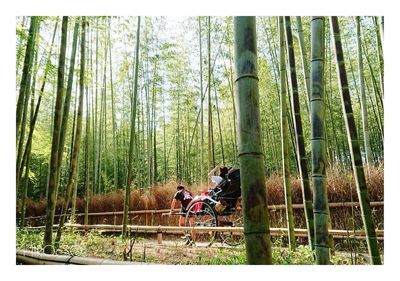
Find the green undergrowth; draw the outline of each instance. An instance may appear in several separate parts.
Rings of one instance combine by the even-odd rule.
[[[143,262],[159,264],[192,265],[242,265],[246,264],[246,255],[244,246],[232,247],[186,247],[179,243],[159,246],[152,240],[137,237],[135,241],[130,254],[125,256],[129,260],[137,262]],[[74,255],[84,257],[90,257],[103,258],[117,260],[124,260],[124,254],[128,252],[130,247],[130,239],[123,241],[120,236],[115,236],[105,235],[97,231],[90,231],[84,234],[72,231],[64,231],[59,249],[54,250],[53,254],[64,255]],[[272,263],[275,265],[310,265],[314,264],[313,257],[313,253],[308,246],[301,245],[297,247],[295,251],[291,251],[286,247],[284,247],[281,240],[275,239],[272,245]],[[17,229],[16,242],[16,248],[32,251],[43,252],[43,232],[28,231],[23,229]],[[352,255],[347,252],[338,252],[331,259],[333,265],[369,264],[365,254]]]

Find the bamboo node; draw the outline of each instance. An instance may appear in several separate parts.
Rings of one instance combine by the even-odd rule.
[[[253,78],[257,80],[258,82],[259,80],[258,76],[254,74],[248,73],[249,74],[244,74],[237,77],[234,81],[235,84],[238,80],[239,80],[243,78]]]

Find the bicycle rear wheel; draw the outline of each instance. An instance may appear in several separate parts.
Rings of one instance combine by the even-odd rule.
[[[230,227],[243,227],[244,225],[242,209],[238,208],[239,209],[234,210],[231,214],[218,217],[218,222],[219,226]],[[244,236],[242,232],[235,230],[228,230],[223,232],[219,232],[219,236],[220,236],[222,242],[227,244],[228,245],[233,246],[237,246],[243,243],[244,241]]]

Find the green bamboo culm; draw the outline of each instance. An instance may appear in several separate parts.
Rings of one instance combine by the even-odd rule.
[[[25,147],[25,149],[19,171],[20,171],[16,178],[17,182],[16,186],[19,186],[18,182],[25,166],[30,167],[27,165],[27,161],[30,156],[31,146],[32,146],[33,134],[35,127],[38,114],[41,103],[45,85],[46,83],[47,77],[50,67],[49,68],[51,58],[52,50],[57,29],[58,23],[58,17],[54,29],[52,40],[45,64],[45,68],[42,80],[42,84],[39,93],[39,97],[36,106],[35,111],[30,121],[30,129],[28,135],[27,141]],[[27,197],[23,195],[21,210],[21,216],[20,225],[22,228],[25,224],[25,217]],[[22,193],[27,195],[27,189]]]
[[[311,24],[311,74],[310,101],[311,127],[312,171],[314,214],[316,264],[330,264],[329,239],[328,227],[329,223],[329,214],[326,184],[326,164],[325,115],[324,92],[324,52],[325,48],[324,31],[324,17],[312,17]]]
[[[301,18],[300,16],[296,16],[296,21],[298,36],[299,45],[301,57],[301,60],[302,64],[305,88],[307,95],[308,103],[309,105],[310,99],[310,77],[309,68],[307,62],[307,57],[305,48],[305,44],[304,40],[302,23]]]
[[[256,38],[256,22],[255,17],[234,17],[234,23],[235,76],[235,102],[237,111],[238,145],[238,153],[240,162],[241,174],[241,183],[243,203],[244,225],[244,231],[247,261],[248,264],[271,264],[272,262],[269,223],[267,205],[267,198],[264,171],[264,165],[261,140],[260,117],[258,82],[257,49]]]
[[[32,16],[31,19],[25,55],[23,68],[18,99],[17,103],[16,118],[16,139],[18,144],[18,138],[20,133],[20,129],[23,111],[24,100],[28,90],[30,87],[30,74],[32,69],[35,49],[35,43],[37,28],[39,24],[40,20],[38,16]]]
[[[54,245],[55,249],[58,249],[61,238],[63,228],[67,215],[68,208],[71,201],[71,197],[74,185],[77,179],[79,159],[81,143],[82,127],[82,123],[83,107],[85,76],[85,61],[86,27],[85,29],[86,23],[84,16],[83,18],[82,16],[81,21],[82,26],[80,48],[81,53],[80,58],[80,66],[79,89],[79,97],[78,110],[76,130],[72,154],[69,175],[65,193],[65,201],[63,205],[62,214],[60,217],[58,229]],[[76,24],[75,27],[74,32],[77,32],[74,36],[75,47],[76,49],[77,33],[78,29]]]
[[[286,213],[288,230],[289,246],[292,251],[296,248],[296,243],[294,231],[294,221],[292,203],[291,189],[290,178],[289,145],[288,118],[286,99],[287,90],[286,87],[286,68],[285,47],[284,26],[283,22],[283,18],[281,15],[278,20],[279,31],[280,47],[280,93],[281,125],[282,158],[283,164],[284,185],[286,208]]]
[[[373,164],[372,153],[370,144],[369,129],[367,115],[366,93],[365,88],[365,83],[363,65],[362,54],[361,37],[360,16],[355,17],[357,41],[358,66],[359,77],[359,81],[361,97],[361,108],[362,122],[364,142],[364,148],[366,157],[365,157],[368,174],[370,174],[370,168]]]
[[[303,133],[299,99],[297,78],[295,64],[296,66],[293,44],[293,40],[290,17],[285,15],[285,25],[287,48],[288,58],[290,70],[290,83],[292,91],[292,103],[294,127],[297,143],[296,149],[299,166],[299,172],[301,179],[301,183],[303,198],[305,215],[309,245],[312,250],[314,249],[314,224],[312,200],[312,194],[309,181],[307,158],[305,150],[304,138]]]
[[[69,118],[69,114],[72,94],[73,83],[75,71],[75,67],[77,44],[78,40],[79,26],[79,22],[80,21],[76,20],[74,27],[72,47],[71,50],[70,62],[69,69],[67,85],[65,96],[63,103],[63,111],[61,125],[59,141],[59,145],[61,149],[59,149],[57,158],[58,163],[57,178],[56,183],[57,185],[56,190],[58,191],[59,187],[60,179],[61,168],[63,160],[64,149]]]
[[[362,218],[364,226],[371,263],[377,265],[381,264],[381,260],[379,252],[370,204],[364,171],[362,161],[360,146],[358,138],[355,120],[354,118],[345,65],[340,33],[338,18],[336,17],[330,17],[331,32],[334,39],[333,41],[336,61],[337,65],[337,70],[342,102],[343,115],[345,122],[353,170],[360,206]]]
[[[140,16],[138,18],[136,40],[136,49],[135,64],[134,89],[133,98],[131,102],[131,123],[130,136],[129,151],[128,162],[127,181],[125,193],[124,203],[123,224],[122,236],[125,240],[127,234],[128,214],[130,203],[130,186],[132,182],[133,155],[134,151],[135,143],[135,122],[136,118],[137,98],[138,86],[137,88],[138,80],[139,58],[140,36],[140,20],[141,20]]]
[[[57,178],[58,160],[59,139],[61,126],[62,112],[62,106],[65,86],[64,81],[65,63],[66,49],[68,26],[68,17],[64,16],[62,20],[61,35],[61,41],[57,77],[57,91],[54,112],[54,118],[52,142],[50,165],[50,171],[48,185],[47,205],[46,214],[46,221],[44,237],[44,252],[48,254],[53,252],[52,238],[54,217],[56,205],[56,190],[57,186],[56,182]]]
[[[31,82],[32,70],[34,60],[35,52],[36,39],[38,30],[40,23],[40,18],[36,16],[32,16],[29,31],[22,73],[16,111],[16,146],[17,150],[16,171],[16,193],[18,197],[19,183],[21,175],[20,170],[22,158],[22,150],[24,139],[25,131],[26,116],[28,100],[30,95]]]

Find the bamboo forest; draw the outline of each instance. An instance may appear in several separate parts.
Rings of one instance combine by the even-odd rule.
[[[133,265],[156,264],[179,265],[381,265],[384,260],[384,16],[58,16],[15,16],[16,79],[15,84],[16,126],[15,161],[16,205],[16,264],[122,264]]]

